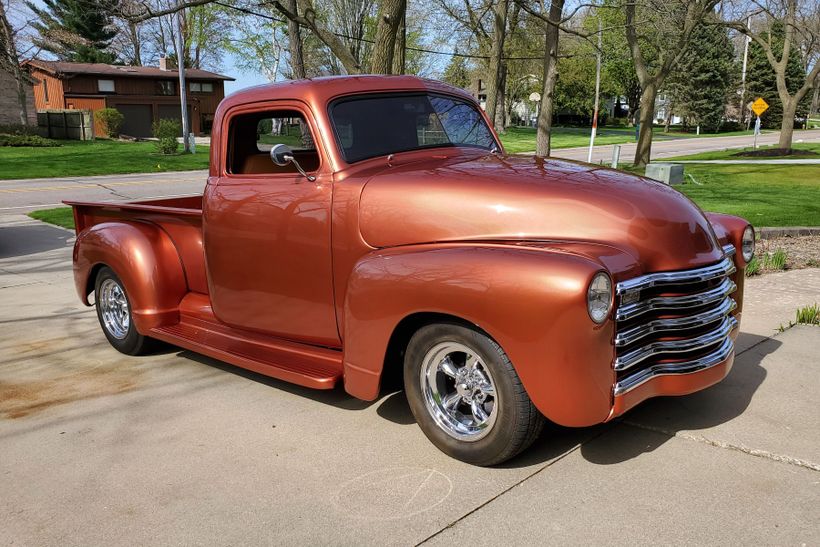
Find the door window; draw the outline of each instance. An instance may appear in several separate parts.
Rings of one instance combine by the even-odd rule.
[[[277,144],[285,144],[293,150],[293,156],[306,172],[317,171],[320,161],[314,139],[309,127],[300,112],[287,110],[278,110],[236,116],[231,120],[228,159],[228,172],[235,175],[254,174],[295,174],[299,172],[292,163],[285,166],[279,166],[273,163],[269,154],[272,147]]]

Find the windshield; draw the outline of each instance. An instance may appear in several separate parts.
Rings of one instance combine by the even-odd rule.
[[[365,159],[405,151],[444,146],[467,146],[490,150],[498,146],[482,115],[472,103],[453,97],[434,94],[381,94],[373,96],[343,98],[331,104],[330,114],[337,140],[347,163],[352,163]]]

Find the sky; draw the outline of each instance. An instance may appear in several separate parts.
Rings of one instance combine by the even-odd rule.
[[[227,95],[239,90],[252,86],[267,83],[269,81],[260,73],[250,73],[239,70],[236,66],[234,57],[232,55],[224,57],[222,69],[218,72],[237,79],[233,82],[225,82],[225,94]]]

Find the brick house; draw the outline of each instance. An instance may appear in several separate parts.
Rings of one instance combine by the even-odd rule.
[[[0,125],[17,125],[21,123],[19,102],[17,90],[17,84],[13,75],[3,70],[0,70]],[[35,126],[37,122],[33,88],[34,81],[26,75],[27,106],[28,124]]]
[[[160,67],[145,67],[110,65],[99,63],[79,63],[33,60],[24,63],[37,83],[34,87],[34,98],[37,110],[66,109],[79,109],[95,111],[104,108],[115,108],[125,115],[121,133],[133,137],[150,137],[152,122],[164,118],[180,119],[179,77],[177,68],[166,68],[165,59],[160,59]],[[191,131],[197,135],[209,134],[217,105],[224,97],[224,82],[235,80],[230,77],[199,69],[185,69],[188,109]],[[95,124],[95,135],[104,136],[102,128]]]

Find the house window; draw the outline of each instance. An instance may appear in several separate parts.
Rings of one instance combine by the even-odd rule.
[[[175,82],[171,80],[167,80],[163,81],[157,81],[158,87],[158,94],[168,96],[175,95]]]
[[[47,80],[44,79],[42,83],[43,87],[44,100],[47,104],[49,101],[49,96],[48,89]]]
[[[114,80],[102,79],[98,79],[98,88],[99,92],[106,93],[111,93],[115,92],[115,85]]]
[[[192,93],[213,93],[213,84],[209,82],[192,82],[190,85],[190,89]]]

